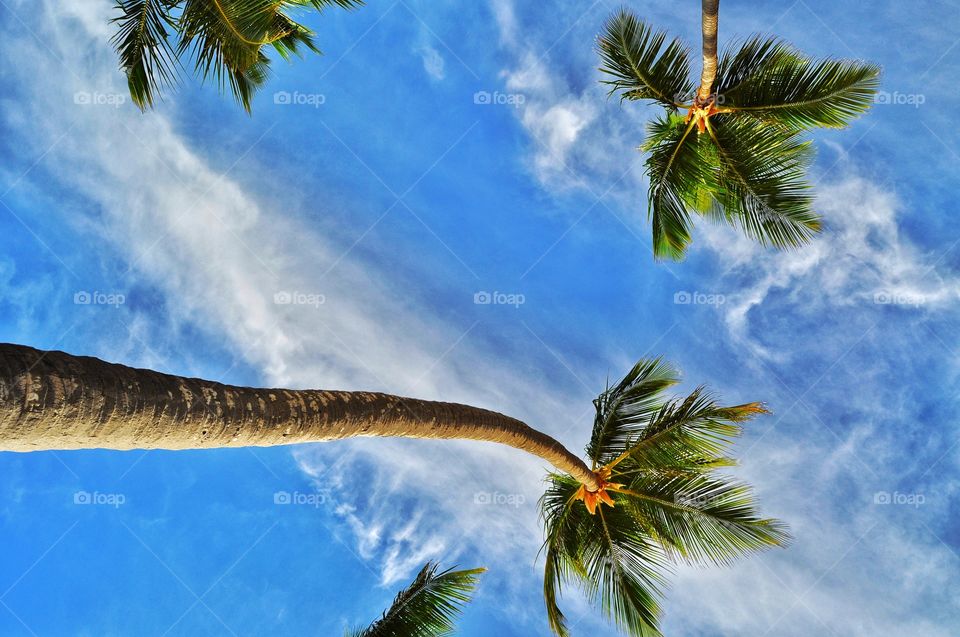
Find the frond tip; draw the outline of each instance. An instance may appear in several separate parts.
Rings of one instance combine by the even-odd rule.
[[[161,89],[176,84],[179,76],[179,62],[175,51],[169,40],[170,33],[177,25],[170,12],[176,3],[168,0],[116,0],[115,8],[121,14],[110,21],[118,25],[118,30],[111,40],[120,58],[121,67],[126,75],[132,102],[142,110],[152,107]]]

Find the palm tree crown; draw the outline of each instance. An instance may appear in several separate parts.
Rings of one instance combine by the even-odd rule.
[[[678,381],[677,373],[660,359],[641,361],[616,385],[607,389],[595,400],[596,418],[586,453],[605,485],[599,493],[591,493],[567,475],[551,474],[540,507],[546,530],[544,592],[550,626],[560,636],[568,635],[567,624],[557,602],[563,581],[574,581],[623,631],[636,636],[657,636],[660,611],[659,602],[672,563],[726,563],[735,558],[764,548],[785,544],[788,538],[784,524],[758,516],[749,487],[717,471],[734,464],[726,452],[740,430],[739,424],[765,411],[758,402],[729,407],[719,405],[704,388],[698,388],[684,399],[666,399],[662,393]]]
[[[346,633],[345,637],[446,637],[453,634],[455,620],[470,597],[485,569],[437,572],[438,566],[428,562],[409,586],[398,594],[390,608],[383,613],[382,617],[366,628],[360,628]]]
[[[152,107],[162,89],[177,84],[181,74],[180,59],[185,56],[192,58],[196,74],[214,80],[222,91],[228,88],[249,113],[254,92],[266,81],[270,59],[263,50],[271,45],[282,58],[287,59],[302,47],[318,53],[312,31],[290,17],[289,10],[312,8],[319,11],[332,6],[351,8],[361,5],[364,0],[114,0],[120,15],[112,19],[119,27],[112,40],[127,78],[132,101],[142,109]]]
[[[671,40],[624,9],[610,18],[598,42],[603,72],[612,78],[603,81],[624,100],[648,100],[663,106],[667,111],[648,125],[646,170],[650,182],[648,199],[655,257],[680,260],[691,240],[691,227],[695,214],[730,223],[760,243],[782,248],[799,246],[809,241],[821,226],[805,176],[812,150],[802,133],[818,127],[841,128],[869,108],[879,84],[880,69],[876,65],[854,61],[811,59],[780,40],[756,37],[727,49],[717,61],[714,84],[695,86],[691,78],[687,47],[678,39]],[[715,14],[710,33],[716,38]],[[704,35],[708,34],[705,3]],[[703,73],[709,83],[715,74]]]

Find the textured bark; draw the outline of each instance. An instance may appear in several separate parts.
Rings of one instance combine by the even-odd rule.
[[[599,486],[596,476],[585,463],[550,436],[535,430],[520,421],[495,412],[464,405],[405,398],[380,393],[313,390],[262,389],[232,386],[107,363],[102,360],[0,343],[0,451],[22,451],[88,449],[197,449],[251,446],[272,446],[370,436],[478,440],[505,444],[543,458],[595,491]]]
[[[702,0],[702,48],[703,66],[700,85],[697,96],[700,103],[704,103],[711,97],[718,64],[718,24],[719,0]]]

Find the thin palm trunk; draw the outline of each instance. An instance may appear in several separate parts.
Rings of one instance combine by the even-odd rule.
[[[464,405],[413,399],[372,392],[270,389],[239,387],[107,363],[95,358],[74,356],[60,352],[45,352],[19,345],[0,344],[0,451],[31,451],[106,448],[119,450],[140,449],[202,449],[230,447],[282,445],[368,436],[479,440],[504,444],[541,457],[595,491],[600,486],[596,476],[583,461],[552,438],[507,415]]]
[[[699,103],[706,103],[711,96],[714,82],[716,78],[718,63],[718,26],[719,0],[702,0],[702,48],[703,66],[700,85],[697,96]]]

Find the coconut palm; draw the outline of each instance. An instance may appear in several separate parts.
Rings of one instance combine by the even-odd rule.
[[[362,0],[114,0],[119,15],[112,20],[119,27],[112,40],[127,78],[132,101],[142,109],[151,108],[163,89],[177,84],[181,75],[181,58],[191,58],[196,75],[214,80],[222,92],[228,88],[249,113],[254,92],[266,81],[270,60],[263,49],[271,46],[285,60],[303,48],[319,53],[312,31],[292,18],[289,11],[310,8],[320,11],[333,6],[352,8],[362,4]]]
[[[671,565],[678,562],[697,564],[726,564],[734,559],[788,541],[784,524],[758,516],[750,488],[719,471],[735,464],[727,453],[743,422],[766,410],[758,403],[722,407],[702,386],[683,399],[667,399],[663,391],[678,382],[677,371],[659,359],[639,362],[617,385],[610,387],[595,400],[596,414],[591,439],[585,450],[602,488],[592,493],[567,475],[551,474],[540,506],[546,529],[544,590],[550,626],[559,635],[568,635],[565,619],[557,603],[563,581],[577,582],[593,602],[622,629],[631,635],[658,636],[659,602]]]
[[[783,525],[757,515],[749,488],[716,471],[732,464],[726,453],[740,424],[765,410],[757,403],[722,407],[701,387],[682,400],[667,399],[663,393],[678,381],[677,373],[661,360],[641,361],[616,385],[605,390],[595,402],[597,414],[586,454],[590,464],[548,435],[508,416],[475,407],[366,392],[246,388],[127,367],[89,358],[0,343],[0,452],[104,448],[115,449],[193,449],[280,445],[370,436],[476,440],[501,443],[531,453],[551,463],[559,472],[548,476],[548,489],[541,503],[546,529],[545,596],[551,628],[564,636],[566,627],[557,596],[564,581],[577,582],[611,619],[632,635],[655,635],[659,616],[658,602],[671,561],[725,562],[743,554],[784,543],[787,537]]]
[[[653,101],[667,111],[648,125],[646,170],[650,183],[648,198],[655,258],[680,260],[690,243],[693,220],[697,214],[734,225],[760,243],[780,248],[797,247],[807,242],[822,228],[819,216],[813,211],[811,189],[804,176],[813,151],[802,134],[817,127],[842,128],[869,108],[879,84],[880,68],[865,62],[809,58],[781,40],[757,36],[729,47],[718,60],[717,40],[719,0],[702,0],[703,69],[698,86],[691,79],[687,47],[678,39],[671,39],[624,9],[610,19],[598,41],[602,72],[611,77],[603,82],[623,100]]]
[[[345,632],[345,637],[446,637],[453,634],[455,620],[470,597],[485,569],[437,572],[438,566],[428,562],[409,586],[398,594],[390,607],[381,617],[368,627]]]

